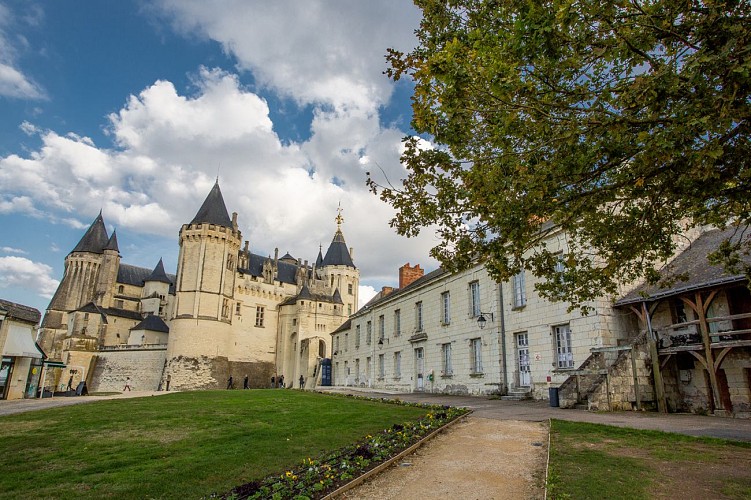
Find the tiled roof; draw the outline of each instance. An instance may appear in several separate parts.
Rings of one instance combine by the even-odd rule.
[[[208,195],[204,202],[191,222],[191,224],[205,223],[218,225],[225,227],[232,227],[232,222],[230,218],[217,181]]]
[[[294,264],[279,260],[277,270],[277,280],[284,283],[295,284],[296,282],[296,276],[297,268],[296,263]],[[247,268],[239,268],[238,271],[257,277],[262,276],[263,264],[265,260],[270,258],[250,253],[249,264]]]
[[[104,249],[105,250],[113,250],[119,252],[118,242],[117,240],[116,231],[113,231],[113,233]]]
[[[332,266],[341,265],[355,268],[354,264],[341,231],[337,230],[324,258],[322,265],[325,266]]]
[[[145,280],[147,280],[152,274],[153,270],[127,264],[121,263],[118,269],[117,282],[137,286],[143,286]],[[175,292],[174,285],[176,282],[176,275],[165,273],[171,284],[169,293],[174,294]]]
[[[722,265],[711,264],[707,259],[708,254],[718,249],[720,244],[729,238],[736,243],[739,239],[741,234],[747,234],[749,228],[738,230],[734,228],[729,228],[723,231],[719,230],[711,230],[701,235],[685,250],[660,272],[660,280],[654,285],[644,283],[616,302],[616,306],[626,305],[638,302],[656,300],[664,297],[676,295],[690,291],[729,283],[744,282],[746,279],[744,274],[730,274],[726,272]],[[741,255],[745,265],[751,265],[751,256]]]
[[[154,281],[172,284],[174,283],[174,279],[170,279],[165,272],[163,264],[161,257],[156,266],[152,272],[144,281]]]
[[[169,332],[169,328],[163,320],[158,316],[150,314],[139,323],[130,330],[148,330],[152,331],[168,333]]]
[[[372,299],[356,312],[353,316],[358,316],[363,312],[367,311],[385,301],[402,295],[424,284],[440,277],[448,273],[449,272],[439,268],[419,278],[403,288],[394,290],[390,293],[384,296],[379,293]]]
[[[71,253],[76,252],[84,252],[101,254],[110,241],[104,224],[101,211],[96,218]]]
[[[20,304],[0,299],[0,311],[6,312],[8,318],[12,318],[18,320],[35,324],[39,323],[41,316],[40,311],[34,308]]]

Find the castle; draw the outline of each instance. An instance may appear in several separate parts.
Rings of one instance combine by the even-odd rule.
[[[176,275],[166,273],[161,258],[152,270],[122,263],[115,231],[109,237],[101,212],[65,260],[64,276],[48,307],[39,333],[39,342],[49,358],[60,360],[67,368],[50,375],[43,385],[61,390],[69,373],[75,384],[85,379],[91,391],[121,390],[129,377],[135,390],[225,388],[231,376],[236,386],[247,378],[251,387],[264,387],[283,376],[288,387],[302,378],[306,386],[313,386],[321,376],[320,361],[331,356],[330,335],[357,309],[359,276],[341,230],[341,212],[336,216],[337,230],[324,257],[321,248],[313,265],[287,254],[262,257],[251,252],[238,227],[236,212],[230,217],[217,181],[191,222],[182,226],[179,233],[179,255]]]

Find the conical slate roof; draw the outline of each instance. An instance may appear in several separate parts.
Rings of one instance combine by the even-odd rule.
[[[341,265],[355,268],[355,267],[341,231],[338,228],[323,260],[323,266],[330,266]]]
[[[116,231],[113,231],[113,233],[104,249],[105,250],[113,250],[118,252],[119,253],[118,241],[117,240]]]
[[[316,260],[315,265],[316,268],[320,268],[323,264],[323,259],[321,247],[319,245],[319,253]]]
[[[149,277],[148,277],[143,281],[154,281],[166,283],[171,285],[172,282],[168,277],[164,269],[163,262],[161,257],[159,261]]]
[[[76,252],[84,252],[101,254],[109,243],[109,239],[103,220],[101,210],[99,214],[93,222],[82,238],[71,253]]]
[[[233,224],[230,218],[217,181],[210,192],[194,218],[190,224],[208,223],[230,228]]]

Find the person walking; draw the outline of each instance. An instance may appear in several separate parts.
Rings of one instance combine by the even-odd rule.
[[[232,389],[233,387],[233,378],[230,374],[227,385],[227,389]]]
[[[304,375],[300,375],[299,381],[300,387],[300,389],[303,389],[304,385],[304,382],[305,380],[303,376]]]
[[[131,391],[131,379],[130,377],[126,377],[126,381],[124,387],[123,392],[127,391]]]
[[[283,375],[279,375],[278,379],[279,387],[281,388],[285,388],[284,383],[284,377]]]
[[[166,391],[169,391],[171,379],[171,375],[169,373],[166,378]]]
[[[276,388],[276,380],[275,376],[272,376],[271,379],[271,388]]]
[[[244,378],[243,385],[243,389],[249,389],[249,376],[246,374]]]

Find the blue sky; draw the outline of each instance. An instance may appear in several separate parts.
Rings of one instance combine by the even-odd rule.
[[[161,257],[170,273],[176,271],[178,228],[193,217],[218,175],[229,212],[238,212],[240,228],[255,254],[273,254],[274,249],[313,261],[321,243],[325,249],[333,237],[337,204],[344,208],[344,233],[361,273],[362,299],[383,285],[395,285],[398,267],[408,262],[432,269],[437,265],[428,258],[428,249],[436,243],[431,233],[409,240],[397,236],[387,224],[393,210],[365,189],[365,173],[378,164],[393,182],[405,176],[399,161],[402,137],[410,133],[409,82],[392,83],[384,76],[386,48],[411,49],[420,13],[408,0],[232,1],[179,0],[139,1],[0,1],[0,270],[0,297],[44,310],[64,270],[64,259],[101,209],[109,231],[117,230],[122,262],[152,268]]]

